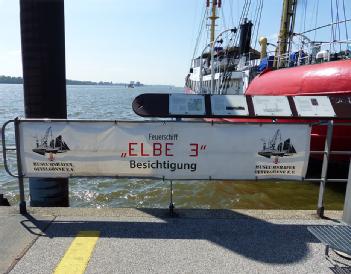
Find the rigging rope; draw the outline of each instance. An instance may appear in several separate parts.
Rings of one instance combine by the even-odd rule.
[[[349,22],[351,21],[351,19],[347,19],[345,20],[341,20],[343,21],[327,24],[313,29],[298,33],[295,33],[299,35],[304,34],[317,30],[330,26],[334,25],[338,23],[342,23]]]
[[[314,39],[313,38],[314,42],[316,40],[317,30],[318,17],[319,9],[319,0],[317,0],[316,11],[315,25],[314,28],[315,28]]]
[[[248,2],[249,1],[245,0],[244,5],[242,9],[242,11],[239,21],[239,26],[240,24],[241,23],[244,16],[244,14],[246,7],[248,3]]]
[[[249,0],[249,2],[245,16],[246,19],[248,16],[248,12],[249,14],[251,4],[251,0]]]
[[[305,32],[306,28],[306,17],[307,17],[306,15],[308,7],[308,3],[307,0],[304,0],[304,6],[303,19],[304,17],[303,22],[303,29]]]
[[[260,27],[261,21],[262,12],[263,8],[263,2],[264,4],[263,0],[260,0],[259,7],[259,12],[257,16],[258,17],[255,23],[256,27],[257,25],[256,30],[255,41],[254,48],[258,47],[257,46],[258,40],[258,35]]]
[[[230,17],[231,21],[230,19],[231,23],[231,26],[234,26],[234,22],[233,17],[234,19],[233,14],[233,2],[231,1],[229,1],[229,7],[231,18]]]
[[[239,26],[243,21],[244,23],[244,19],[247,18],[248,14],[250,10],[251,2],[251,0],[245,0],[245,2],[242,12],[239,22]]]
[[[339,17],[339,2],[340,1],[336,0],[336,6],[337,10],[336,15],[336,22],[338,22],[337,26],[338,34],[338,41],[340,41],[341,37],[340,25],[339,20],[340,22]],[[341,50],[341,44],[339,44],[340,48],[340,52]]]
[[[300,17],[299,21],[298,19],[299,25],[299,31],[302,32],[306,30],[306,16],[307,4],[306,0],[300,0],[302,1],[298,2],[298,7],[300,12],[298,13]]]
[[[343,1],[343,11],[345,23],[345,28],[346,40],[348,40],[348,33],[346,19],[345,3],[345,1],[343,0]]]
[[[191,63],[192,65],[192,61],[194,59],[198,49],[199,44],[201,37],[201,35],[203,31],[204,26],[206,25],[207,9],[208,8],[205,8],[204,13],[202,17],[203,17],[201,23],[199,27],[199,29],[196,41],[195,46],[193,53],[192,59],[191,58]],[[191,67],[191,65],[189,66]]]
[[[259,4],[256,2],[255,10],[254,15],[252,12],[250,18],[254,18],[253,23],[254,21],[252,31],[251,38],[251,40],[253,36],[254,38],[254,35],[256,27],[258,16],[258,12]]]
[[[330,42],[334,41],[335,39],[334,27],[334,23],[333,8],[333,0],[330,0],[331,6],[331,11],[330,9],[331,13],[332,24],[331,27],[331,40]]]

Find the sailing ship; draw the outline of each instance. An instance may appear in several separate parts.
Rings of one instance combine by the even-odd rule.
[[[258,29],[247,17],[248,13],[246,4],[252,1],[246,1],[240,19],[239,27],[235,27],[224,30],[216,36],[216,22],[219,18],[219,11],[222,7],[222,0],[206,0],[206,7],[210,24],[210,40],[198,57],[193,58],[190,70],[186,78],[185,88],[187,93],[228,95],[233,94],[277,96],[321,95],[336,96],[344,101],[351,98],[351,41],[348,36],[348,24],[351,20],[346,18],[345,1],[331,0],[331,6],[332,22],[321,26],[298,33],[294,31],[298,3],[306,5],[306,1],[292,0],[282,0],[283,6],[278,41],[273,52],[267,50],[268,46],[272,46],[265,37],[257,38]],[[351,126],[336,126],[333,134],[332,150],[351,151]],[[323,151],[326,137],[326,126],[312,126],[311,139],[311,151]],[[331,29],[331,41],[321,41],[308,35],[327,28]],[[256,119],[224,118],[221,121],[230,122],[272,122],[268,119]],[[292,123],[307,123],[312,121],[305,120],[277,119],[276,122]],[[255,33],[261,49],[257,50],[251,47],[252,41]],[[256,8],[259,15],[259,20],[252,20],[259,23],[263,2],[259,0]],[[349,160],[339,156],[333,156],[331,160]],[[341,32],[343,26],[345,34],[342,38]],[[318,160],[322,160],[322,156],[314,156]],[[335,126],[338,122],[348,122],[349,121],[338,121],[334,121]],[[343,6],[343,13],[338,11]],[[340,12],[345,18],[340,19]]]
[[[36,137],[36,146],[32,151],[39,154],[44,156],[47,153],[52,154],[63,153],[69,150],[70,150],[68,146],[63,139],[64,138],[60,135],[54,138],[52,133],[52,129],[50,126],[46,131],[43,137],[39,139],[40,138]]]
[[[244,6],[239,26],[223,30],[216,36],[216,22],[219,18],[219,11],[222,7],[222,0],[206,0],[206,7],[210,24],[210,41],[204,48],[200,55],[192,60],[190,71],[186,78],[185,88],[188,93],[211,94],[278,95],[351,95],[351,41],[348,36],[348,28],[347,24],[351,19],[347,19],[344,9],[344,20],[340,20],[338,13],[334,18],[338,19],[328,24],[298,33],[294,32],[298,0],[283,0],[283,9],[279,37],[275,51],[268,52],[267,47],[274,44],[268,42],[267,38],[263,37],[259,38],[260,51],[250,47],[255,33],[257,38],[258,28],[249,20],[244,17],[248,15],[248,8]],[[307,35],[324,28],[332,28],[331,41],[319,41]],[[263,1],[259,0],[256,9],[262,11]],[[341,25],[345,30],[344,40],[341,34]],[[259,23],[256,17],[253,22]]]

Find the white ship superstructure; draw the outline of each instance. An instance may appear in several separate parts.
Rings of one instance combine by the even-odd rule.
[[[260,53],[250,47],[252,34],[254,29],[252,22],[245,18],[247,14],[243,13],[239,28],[233,28],[225,29],[216,36],[216,20],[220,17],[216,16],[221,8],[221,1],[217,0],[207,1],[207,10],[209,14],[208,18],[210,21],[210,42],[202,51],[200,55],[192,60],[190,71],[186,78],[186,87],[188,92],[193,93],[231,94],[242,94],[246,89],[250,81],[255,75],[252,74],[252,67],[258,64],[260,57]]]

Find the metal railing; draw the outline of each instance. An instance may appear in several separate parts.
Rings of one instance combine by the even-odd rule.
[[[343,41],[338,41],[314,43],[304,43],[299,49],[295,51],[296,56],[293,59],[291,55],[293,51],[281,55],[275,56],[275,51],[268,52],[268,56],[274,56],[274,61],[276,61],[279,68],[284,68],[318,63],[327,62],[334,60],[340,60],[351,59],[351,49],[349,48],[351,44],[351,40],[347,40]],[[325,55],[321,54],[321,57],[316,56],[324,51]],[[336,49],[338,46],[338,52]]]
[[[20,213],[25,214],[26,212],[26,204],[24,190],[24,184],[23,182],[24,176],[22,172],[21,160],[20,141],[19,126],[20,120],[17,118],[14,120],[7,121],[2,127],[2,145],[4,165],[6,172],[11,176],[18,178],[20,197],[20,201],[19,205]],[[327,178],[327,176],[329,161],[331,155],[337,155],[350,156],[351,159],[351,151],[332,151],[331,148],[333,137],[333,131],[336,126],[351,126],[351,123],[336,123],[332,120],[327,121],[321,121],[317,123],[311,123],[310,126],[318,126],[323,125],[327,126],[327,132],[325,142],[325,146],[323,151],[310,151],[310,155],[323,155],[321,178],[304,178],[304,181],[315,182],[320,182],[318,201],[317,208],[317,213],[319,217],[323,217],[325,208],[324,203],[325,190],[327,182],[351,182],[351,178],[338,179],[332,178]],[[6,144],[6,128],[9,123],[14,123],[16,147],[8,147]],[[7,151],[16,151],[17,169],[17,174],[14,174],[10,169],[8,165],[7,155]],[[174,204],[173,203],[173,189],[172,180],[170,180],[170,214],[173,215]],[[81,122],[88,122],[94,120],[78,120]],[[142,177],[145,178],[153,179],[156,177]],[[351,170],[351,160],[350,161],[349,167]],[[271,123],[276,124],[275,119]],[[114,178],[123,178],[119,176]],[[241,123],[244,124],[252,124],[250,123]],[[68,120],[71,121],[78,121],[76,120]],[[259,179],[263,181],[266,179]],[[125,178],[131,178],[130,176]]]
[[[15,120],[12,120],[8,121],[3,125],[2,130],[2,139],[3,157],[4,165],[5,169],[9,175],[18,178],[19,189],[20,197],[19,209],[21,214],[23,214],[27,213],[24,189],[24,178],[22,173],[21,158],[19,145],[20,143],[19,136],[19,121],[17,117]],[[8,148],[6,145],[6,126],[11,123],[14,123],[15,129],[15,142],[16,146],[15,148],[16,152],[17,168],[17,174],[13,174],[9,168],[7,162],[7,151],[12,151],[15,149],[13,148]]]

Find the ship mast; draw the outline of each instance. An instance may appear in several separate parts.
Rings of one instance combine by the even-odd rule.
[[[221,6],[221,0],[212,0],[211,7],[211,16],[208,18],[211,20],[210,31],[210,42],[211,44],[214,42],[215,38],[215,31],[216,21],[219,17],[216,15],[217,9],[217,5],[219,9]],[[210,2],[211,1],[207,0],[207,7],[209,7],[210,3]]]
[[[289,39],[293,33],[294,26],[295,22],[296,9],[297,5],[297,0],[283,0],[283,7],[281,19],[280,31],[279,35],[278,46],[276,49],[274,63],[274,68],[278,68],[284,65],[284,62],[281,62],[280,59],[281,58],[288,52],[289,52],[290,46],[290,39]]]

